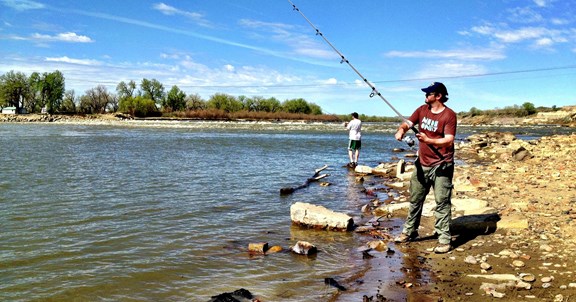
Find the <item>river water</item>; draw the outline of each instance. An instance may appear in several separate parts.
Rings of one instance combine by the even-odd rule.
[[[211,296],[244,288],[266,301],[358,301],[345,295],[334,299],[334,288],[324,285],[324,277],[347,279],[364,271],[366,262],[358,251],[357,235],[349,233],[303,230],[290,224],[290,205],[298,201],[309,202],[351,215],[357,221],[361,220],[359,208],[372,198],[360,193],[362,186],[344,166],[347,162],[347,134],[341,124],[303,123],[206,122],[132,122],[124,124],[0,124],[0,142],[2,157],[0,191],[0,301],[208,301]],[[390,162],[395,155],[391,149],[408,147],[392,138],[396,125],[365,123],[360,164],[375,166],[380,162]],[[313,184],[288,196],[280,196],[279,188],[299,186],[322,165],[328,165],[328,188]],[[252,256],[247,253],[248,243],[261,242],[284,247],[284,252],[262,256]],[[319,252],[315,257],[298,256],[285,251],[298,240],[308,241],[318,246]],[[539,131],[513,130],[527,137],[565,131],[561,128],[547,128]],[[461,129],[460,138],[483,129]]]

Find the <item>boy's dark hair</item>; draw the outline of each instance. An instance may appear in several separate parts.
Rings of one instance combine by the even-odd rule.
[[[360,117],[359,116],[357,112],[353,112],[351,115],[352,117],[356,118]]]

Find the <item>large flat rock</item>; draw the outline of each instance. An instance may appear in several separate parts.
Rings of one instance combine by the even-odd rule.
[[[297,202],[292,204],[290,209],[292,222],[296,224],[312,228],[331,230],[349,231],[353,228],[354,224],[353,218],[346,214],[335,212],[324,207],[307,203]]]

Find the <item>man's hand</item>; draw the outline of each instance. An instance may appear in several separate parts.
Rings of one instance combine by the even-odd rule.
[[[402,129],[400,129],[396,132],[395,137],[398,141],[402,141],[403,138],[405,134],[405,131]]]
[[[429,144],[431,139],[425,134],[421,132],[419,133],[417,133],[416,136],[419,141],[426,144]]]

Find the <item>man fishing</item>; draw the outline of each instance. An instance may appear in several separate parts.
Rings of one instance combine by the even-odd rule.
[[[412,176],[410,189],[411,193],[410,210],[402,234],[394,240],[399,243],[407,242],[418,237],[418,232],[424,199],[433,186],[437,206],[435,215],[436,219],[435,229],[439,243],[433,250],[437,253],[445,253],[451,250],[451,236],[449,228],[451,217],[451,204],[452,182],[454,167],[454,138],[456,134],[456,126],[457,120],[455,112],[444,105],[448,98],[448,93],[444,84],[436,82],[421,90],[426,93],[425,104],[420,106],[408,120],[397,110],[382,95],[345,57],[312,23],[292,2],[288,0],[295,10],[302,15],[319,36],[341,57],[341,63],[347,63],[357,75],[372,89],[370,97],[377,96],[381,98],[403,121],[395,136],[397,140],[401,140],[410,128],[414,131],[419,142],[419,155],[416,161],[416,172]],[[418,123],[420,131],[415,128]]]
[[[435,82],[429,86],[421,89],[425,94],[425,104],[417,108],[411,116],[401,124],[395,135],[396,140],[401,141],[408,130],[417,124],[419,129],[415,135],[419,141],[418,157],[415,163],[416,169],[410,180],[410,203],[409,212],[401,234],[393,240],[398,243],[408,242],[418,237],[418,230],[422,213],[424,200],[432,187],[436,203],[435,216],[435,232],[438,237],[438,244],[434,249],[434,253],[445,253],[451,250],[451,235],[450,231],[452,182],[454,169],[454,139],[456,134],[457,122],[456,113],[445,105],[448,98],[447,89],[443,83]]]
[[[361,147],[361,131],[362,123],[357,112],[353,112],[351,115],[353,119],[349,122],[345,122],[344,126],[349,132],[349,136],[348,153],[350,162],[347,166],[351,168],[355,168],[357,166]]]

